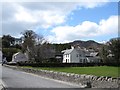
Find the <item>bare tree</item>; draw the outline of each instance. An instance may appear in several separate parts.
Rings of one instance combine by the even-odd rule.
[[[45,62],[43,61],[47,58],[49,58],[54,56],[54,50],[46,39],[41,35],[36,34],[36,33],[31,30],[27,30],[21,34],[23,34],[23,51],[26,51],[27,52],[29,56],[28,55],[29,59],[36,61],[34,62],[42,62],[40,63]]]

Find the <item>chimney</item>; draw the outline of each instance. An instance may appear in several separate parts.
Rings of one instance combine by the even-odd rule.
[[[71,49],[74,49],[74,46],[71,46]]]

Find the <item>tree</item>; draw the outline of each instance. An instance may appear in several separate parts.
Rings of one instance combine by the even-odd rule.
[[[2,47],[4,48],[8,48],[12,45],[14,45],[15,38],[9,35],[3,35],[2,40]]]
[[[120,38],[113,38],[115,39],[111,39],[108,43],[108,47],[111,52],[111,53],[113,56],[113,61],[111,62],[119,63],[120,61]]]
[[[71,47],[71,45],[69,44],[53,44],[54,48],[55,48],[56,54],[61,54],[61,51],[66,49],[70,49]]]
[[[36,34],[36,33],[31,30],[27,30],[22,33],[23,37],[22,36],[23,40],[23,42],[22,49],[23,47],[23,52],[27,52],[28,54],[29,59],[34,61],[37,62],[42,62],[40,63],[45,62],[42,60],[46,60],[44,59],[48,58],[52,56],[52,50],[53,50],[47,40],[45,40],[45,38],[41,35]]]
[[[34,57],[33,53],[34,55],[34,49],[36,36],[36,33],[31,30],[26,30],[20,34],[24,35],[22,37],[23,42],[22,46],[22,50],[23,52],[27,52],[28,54],[28,56],[30,59]]]
[[[13,54],[14,54],[20,51],[20,49],[14,48],[3,48],[2,51],[3,55],[7,58],[5,59],[9,62],[13,60],[12,59]]]
[[[108,63],[108,57],[107,57],[109,53],[108,54],[108,49],[107,45],[103,45],[100,51],[100,55],[103,63]]]
[[[51,59],[49,58],[54,58],[55,56],[55,50],[53,46],[49,43],[47,42],[43,42],[45,43],[40,44],[35,47],[36,48],[35,52],[36,58],[35,60],[38,62],[45,63],[43,62],[47,62],[47,60]]]
[[[26,50],[32,48],[35,44],[35,40],[36,36],[35,32],[34,32],[31,30],[24,30],[26,31],[22,32],[22,36],[23,34],[22,38],[24,42],[23,41],[23,46],[24,50]]]

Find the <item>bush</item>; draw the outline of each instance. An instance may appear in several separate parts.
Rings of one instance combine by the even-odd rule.
[[[50,58],[48,59],[44,59],[42,63],[56,63],[54,64],[59,63],[63,63],[58,59],[54,58]]]
[[[12,55],[20,51],[19,49],[15,48],[4,48],[2,49],[3,55],[7,58],[5,59],[9,62],[12,61]]]

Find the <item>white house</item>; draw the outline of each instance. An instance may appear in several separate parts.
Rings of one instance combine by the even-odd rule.
[[[75,47],[71,47],[71,49],[64,50],[62,51],[63,55],[63,63],[85,63],[89,62],[87,63],[94,62],[99,62],[99,56],[96,56],[99,54],[96,52],[89,52],[89,51],[85,49],[81,49],[80,47],[75,48],[77,47],[73,48]]]
[[[28,61],[28,59],[27,55],[21,52],[17,52],[19,53],[15,53],[12,57],[12,62],[23,62]]]
[[[64,53],[63,56],[63,63],[82,63],[87,62],[87,60],[85,56],[85,52],[81,49],[80,48],[76,48],[72,47],[73,48],[62,51]]]

